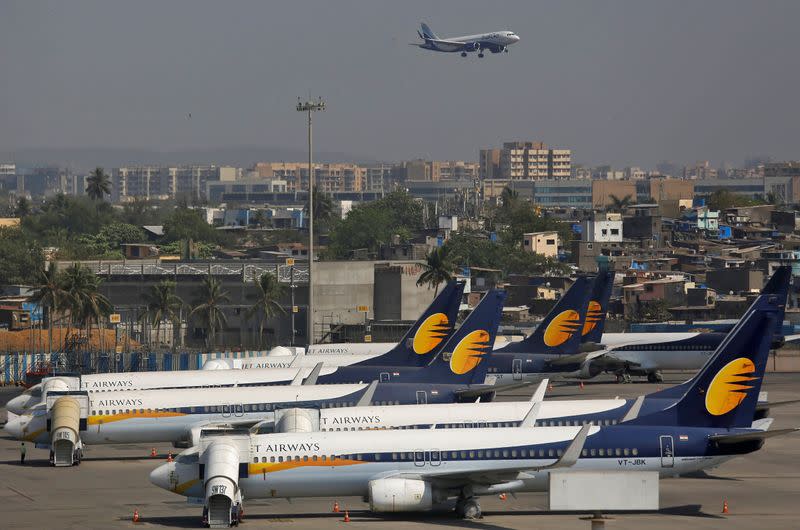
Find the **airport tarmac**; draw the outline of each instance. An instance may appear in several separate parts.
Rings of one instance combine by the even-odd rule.
[[[0,499],[4,528],[108,528],[112,527],[200,528],[201,506],[187,504],[183,498],[152,486],[148,479],[149,472],[162,462],[170,448],[166,445],[156,447],[160,457],[149,458],[151,446],[139,445],[94,446],[86,448],[83,465],[70,468],[52,468],[47,464],[48,451],[29,448],[25,467],[19,465],[19,442],[0,438]],[[769,529],[797,528],[800,509],[800,433],[769,440],[760,452],[735,459],[704,475],[661,480],[660,512],[613,514],[606,527],[618,530],[676,528],[709,529]],[[484,519],[471,522],[461,521],[451,514],[420,514],[393,516],[371,514],[361,498],[323,498],[284,500],[245,500],[245,528],[291,527],[297,530],[341,527],[343,514],[330,513],[334,500],[338,500],[342,509],[350,510],[351,526],[411,529],[435,528],[524,529],[588,529],[591,523],[580,519],[583,514],[546,512],[547,494],[523,493],[503,501],[496,496],[481,498]],[[557,386],[548,394],[548,398],[633,397],[668,385],[642,384],[618,384],[591,381],[582,391],[577,385]],[[800,373],[769,373],[763,387],[772,402],[800,399]],[[800,403],[772,409],[775,429],[800,426]],[[0,403],[4,403],[19,392],[14,389],[0,389]],[[686,378],[681,374],[670,374],[667,379],[674,384]],[[529,393],[501,397],[501,399],[524,399]],[[140,523],[130,521],[135,508],[140,513]],[[722,505],[727,499],[730,514],[722,515]]]

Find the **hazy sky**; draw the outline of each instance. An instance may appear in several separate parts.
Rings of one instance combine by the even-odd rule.
[[[294,109],[297,94],[324,95],[330,108],[316,120],[316,148],[388,161],[415,157],[476,160],[478,149],[513,139],[533,139],[571,149],[576,162],[651,165],[663,159],[685,162],[702,159],[740,163],[745,156],[765,154],[778,159],[800,158],[800,41],[798,35],[800,1],[518,1],[223,1],[0,1],[0,152],[33,147],[113,147],[167,150],[236,146],[296,147],[305,141],[305,121]],[[507,55],[462,58],[457,54],[434,53],[410,47],[421,19],[442,37],[510,28],[522,37]]]

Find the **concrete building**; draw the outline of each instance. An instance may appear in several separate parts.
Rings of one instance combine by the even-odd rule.
[[[551,149],[541,142],[517,142],[505,142],[500,153],[500,166],[501,178],[512,180],[567,179],[571,177],[571,151],[567,149]]]
[[[314,164],[315,185],[319,191],[326,193],[339,192],[364,192],[365,170],[356,164]],[[308,190],[308,164],[301,162],[258,162],[251,171],[259,178],[267,180],[281,180],[286,182],[286,190],[291,192]]]
[[[559,238],[557,232],[535,232],[533,233],[527,233],[523,235],[523,248],[525,251],[539,254],[549,257],[554,258],[558,256]]]
[[[622,213],[616,213],[608,212],[606,213],[597,213],[590,219],[583,221],[583,240],[593,242],[621,242],[623,239],[623,228]]]
[[[534,183],[534,194],[533,199],[536,204],[546,208],[553,207],[570,207],[584,209],[588,209],[592,208],[593,186],[593,181],[589,180],[575,179],[563,179],[559,180],[541,180]]]
[[[112,201],[117,202],[134,198],[152,199],[163,198],[168,198],[170,190],[169,183],[169,169],[161,166],[142,165],[113,168],[111,176],[112,183],[111,190]]]
[[[800,202],[800,162],[796,161],[788,161],[790,162],[770,163],[764,164],[764,179],[765,193],[773,195],[779,203],[786,204],[794,204]]]
[[[480,149],[479,168],[479,177],[481,180],[501,178],[500,160],[502,149]]]
[[[624,180],[598,180],[596,179],[591,181],[592,189],[592,207],[596,209],[604,209],[614,204],[612,197],[613,196],[619,199],[629,198],[631,203],[637,202],[636,185],[636,181]]]
[[[707,197],[718,191],[725,190],[735,194],[744,196],[755,199],[759,199],[765,196],[764,179],[760,178],[728,179],[707,178],[695,181],[694,186],[694,192],[696,197]]]

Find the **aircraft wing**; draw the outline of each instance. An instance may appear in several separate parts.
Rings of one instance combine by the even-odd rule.
[[[529,473],[548,469],[565,468],[573,466],[578,460],[585,444],[586,439],[592,426],[587,424],[582,427],[560,458],[551,464],[534,467],[522,467],[515,465],[489,470],[471,471],[467,470],[451,471],[435,471],[428,473],[399,473],[393,476],[405,478],[414,478],[433,482],[445,487],[454,487],[466,484],[488,486],[526,478],[533,478]]]
[[[796,334],[794,335],[788,335],[784,336],[785,343],[796,342],[800,341],[800,334]]]
[[[462,42],[449,40],[439,39],[426,39],[426,43],[432,43],[437,47],[442,50],[451,51],[458,51],[468,47],[469,43]]]

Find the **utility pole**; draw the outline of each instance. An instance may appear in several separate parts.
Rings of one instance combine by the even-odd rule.
[[[325,103],[320,97],[315,101],[310,99],[304,102],[299,98],[295,109],[299,112],[306,112],[308,121],[308,170],[309,184],[308,188],[309,212],[308,220],[309,234],[308,267],[308,346],[313,345],[314,341],[313,289],[313,265],[314,261],[313,246],[314,242],[313,237],[313,200],[314,182],[312,148],[312,113],[315,111],[321,111],[325,109]]]

